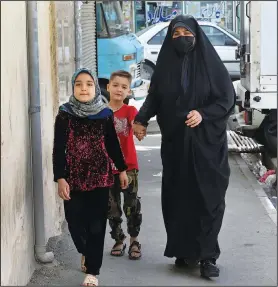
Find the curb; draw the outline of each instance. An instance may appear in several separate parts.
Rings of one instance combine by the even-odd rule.
[[[139,97],[135,97],[134,99],[135,101],[139,101],[145,99],[146,97],[147,96],[143,96]]]
[[[270,218],[274,223],[277,227],[277,211],[273,205],[265,192],[258,183],[254,176],[245,162],[241,157],[236,154],[235,155],[235,159],[240,169],[244,175],[247,179],[250,185],[254,191],[264,207],[267,213]]]

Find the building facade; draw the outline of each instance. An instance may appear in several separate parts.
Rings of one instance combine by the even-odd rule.
[[[134,1],[134,7],[135,13],[134,20],[135,32],[136,32],[150,25],[165,21],[169,21],[177,15],[182,14],[189,14],[195,17],[196,19],[216,23],[225,27],[235,32],[239,32],[238,18],[236,17],[237,1]]]

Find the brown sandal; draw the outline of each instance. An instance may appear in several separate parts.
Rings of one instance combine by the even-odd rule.
[[[124,255],[126,247],[126,244],[122,242],[116,242],[112,248],[111,252],[110,253],[111,256],[120,257],[122,257]],[[118,247],[119,245],[123,245],[123,247],[121,248],[116,249],[117,245]],[[120,252],[119,254],[115,254],[114,252]]]
[[[142,255],[141,250],[141,244],[137,241],[133,241],[129,248],[128,255],[129,253],[129,259],[132,260],[138,260],[140,259]],[[132,256],[132,253],[136,253],[140,255],[141,256]],[[136,246],[138,250],[133,250],[131,249],[135,246]]]

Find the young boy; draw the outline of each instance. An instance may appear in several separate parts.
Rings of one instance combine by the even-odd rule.
[[[114,122],[116,130],[127,166],[128,166],[127,173],[129,181],[128,189],[122,190],[120,186],[119,173],[115,167],[113,167],[114,179],[114,186],[110,189],[109,210],[108,218],[110,226],[112,230],[110,233],[115,242],[110,254],[119,257],[124,255],[126,247],[125,241],[126,237],[121,226],[122,221],[121,192],[123,192],[124,200],[123,209],[127,219],[127,231],[130,236],[130,244],[128,253],[131,260],[138,260],[141,256],[141,246],[137,238],[139,233],[142,220],[141,207],[140,199],[137,195],[138,191],[138,164],[136,151],[134,142],[132,125],[137,112],[135,107],[124,104],[124,101],[131,91],[130,88],[132,77],[130,73],[121,70],[114,72],[111,76],[107,89],[110,94],[110,100],[109,105],[114,113]]]

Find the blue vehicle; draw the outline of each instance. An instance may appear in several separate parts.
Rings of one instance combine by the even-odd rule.
[[[128,28],[125,26],[124,22],[123,13],[120,5],[120,1],[96,1],[96,8],[97,34],[97,69],[99,81],[103,93],[107,96],[106,88],[111,74],[113,72],[120,69],[130,72],[133,78],[131,87],[135,98],[146,95],[148,82],[141,80],[141,64],[144,59],[144,49],[135,34],[129,32]]]

